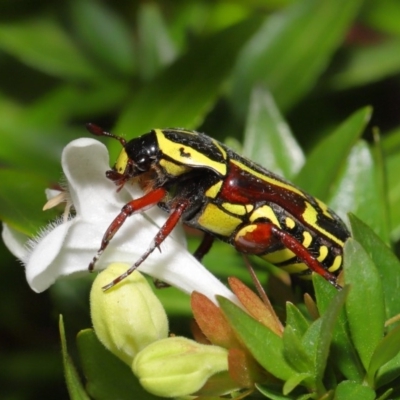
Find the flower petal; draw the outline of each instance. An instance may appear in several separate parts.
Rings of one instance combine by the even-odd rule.
[[[94,139],[88,138],[82,138],[73,141],[66,146],[63,152],[62,159],[63,170],[66,176],[72,201],[78,214],[84,216],[85,220],[96,221],[103,216],[99,215],[103,212],[114,213],[114,218],[118,213],[123,205],[135,198],[139,198],[144,195],[137,184],[127,184],[119,191],[117,191],[117,186],[105,176],[105,171],[110,170],[108,153],[106,147],[100,142]],[[167,214],[156,207],[155,207],[145,213],[141,213],[139,219],[144,218],[159,227],[164,223]],[[185,240],[183,232],[181,227],[175,230],[171,236],[180,241]],[[110,224],[113,218],[109,219]]]
[[[62,270],[56,261],[62,249],[64,241],[70,227],[75,222],[71,220],[65,223],[61,223],[45,236],[39,240],[31,253],[26,265],[26,276],[28,283],[34,291],[41,292],[47,289],[61,275],[66,275],[61,273]]]
[[[231,291],[209,271],[190,254],[183,246],[179,252],[176,247],[170,251],[163,249],[163,253],[157,257],[152,257],[152,260],[147,260],[139,269],[140,271],[148,274],[177,288],[186,293],[190,294],[194,291],[198,291],[202,293],[216,304],[217,304],[215,296],[220,295],[229,299],[237,304],[237,299]]]
[[[19,259],[22,260],[26,259],[27,255],[28,255],[28,251],[25,245],[29,238],[25,235],[15,230],[9,226],[5,223],[3,223],[2,238],[7,247],[11,252],[15,256]]]
[[[107,210],[110,205],[115,205],[121,196],[117,193],[117,187],[105,176],[105,172],[110,169],[108,153],[106,147],[100,142],[96,140],[88,138],[82,138],[73,141],[66,146],[62,154],[62,165],[64,173],[66,177],[71,198],[77,213],[87,219],[96,221],[100,210]]]

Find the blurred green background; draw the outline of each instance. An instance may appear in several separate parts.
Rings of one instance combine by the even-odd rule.
[[[83,124],[90,121],[130,139],[155,127],[176,126],[197,129],[240,148],[252,89],[258,85],[269,90],[301,146],[306,153],[353,112],[367,104],[373,107],[373,117],[363,138],[372,143],[372,129],[382,134],[381,146],[388,175],[386,190],[390,212],[391,239],[396,243],[400,233],[400,183],[397,177],[400,163],[400,4],[397,0],[334,0],[166,1],[119,1],[71,0],[59,1],[6,0],[0,2],[0,218],[25,234],[32,234],[54,216],[54,212],[40,212],[45,201],[44,188],[57,185],[61,177],[60,156],[63,147],[73,139],[88,135]],[[60,282],[43,294],[32,293],[25,280],[23,268],[0,242],[2,289],[0,295],[0,398],[7,399],[67,398],[64,386],[57,326],[58,316],[62,312],[70,339],[81,329],[90,326],[87,297],[90,280]],[[220,268],[222,275],[241,274],[241,259],[219,243],[206,264],[217,265],[221,257],[228,257],[230,264],[229,272]],[[188,308],[177,302],[176,296],[162,293],[172,315],[171,330],[182,333],[181,316],[187,314]],[[110,143],[111,159],[119,151],[119,143]]]

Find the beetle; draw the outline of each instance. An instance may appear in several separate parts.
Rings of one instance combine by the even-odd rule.
[[[322,202],[280,177],[248,159],[241,156],[223,144],[202,133],[179,128],[155,129],[130,141],[106,131],[94,124],[89,123],[86,128],[94,135],[114,138],[121,143],[122,149],[114,167],[105,175],[116,184],[119,190],[128,182],[137,181],[145,191],[143,197],[129,201],[111,223],[104,235],[99,249],[89,266],[89,270],[93,270],[97,261],[113,237],[128,217],[156,205],[169,214],[168,218],[156,235],[152,243],[139,259],[124,273],[102,289],[107,290],[125,278],[141,265],[145,260],[168,236],[179,221],[204,232],[204,237],[194,255],[199,261],[209,251],[215,238],[231,244],[241,253],[256,255],[289,272],[305,277],[315,271],[338,289],[337,276],[342,267],[344,242],[350,237],[350,233],[340,218]]]

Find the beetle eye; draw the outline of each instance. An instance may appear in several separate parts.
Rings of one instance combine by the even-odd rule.
[[[143,172],[149,170],[151,162],[150,157],[146,156],[141,156],[143,157],[135,161],[135,162],[137,169]]]

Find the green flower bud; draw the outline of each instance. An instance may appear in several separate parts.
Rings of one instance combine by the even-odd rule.
[[[137,271],[107,291],[103,291],[102,287],[109,283],[115,278],[127,270],[127,264],[112,264],[97,276],[92,286],[90,297],[92,323],[97,336],[104,346],[127,364],[131,366],[134,356],[150,344],[168,336],[168,320],[162,305],[143,276]]]
[[[148,346],[138,354],[134,360],[132,367],[133,371],[138,378],[142,386],[149,392],[156,395],[164,397],[173,397],[186,396],[194,393],[201,389],[210,377],[219,372],[228,370],[228,351],[218,346],[200,344],[194,341],[181,337],[171,337],[155,342]]]

